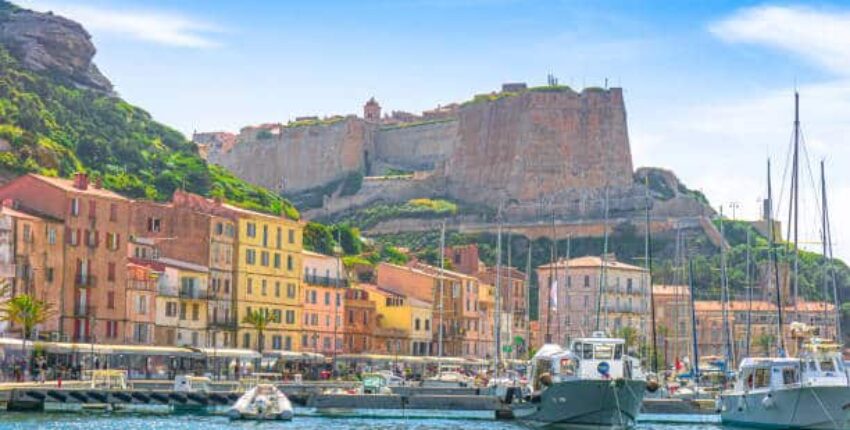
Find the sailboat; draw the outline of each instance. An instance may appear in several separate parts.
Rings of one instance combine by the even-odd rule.
[[[623,338],[610,337],[602,331],[596,331],[589,337],[573,339],[567,349],[557,344],[550,343],[542,346],[532,359],[530,374],[531,400],[513,407],[514,416],[527,425],[538,427],[556,425],[585,428],[627,429],[634,426],[647,388],[647,382],[638,359],[627,355],[626,343]],[[597,305],[597,329],[600,329],[601,298],[606,283],[605,274],[605,260],[603,256],[599,288],[600,298]],[[606,223],[608,216],[608,201],[606,188],[605,211]],[[604,250],[606,254],[608,240],[606,228]]]
[[[722,422],[731,425],[764,428],[822,429],[829,430],[850,428],[850,380],[840,353],[840,345],[810,336],[802,341],[797,358],[786,357],[783,336],[781,291],[777,274],[775,278],[777,291],[779,350],[778,356],[763,358],[745,358],[739,367],[737,382],[731,391],[723,393],[718,400]],[[794,160],[792,170],[792,209],[796,211],[799,143],[799,96],[795,94],[794,151]],[[774,246],[772,215],[768,212],[771,263],[776,271],[776,258]],[[770,165],[768,162],[768,205],[772,206],[770,180]],[[798,323],[793,323],[792,331],[807,331]],[[797,237],[795,217],[794,245],[796,254]],[[795,267],[794,294],[796,298],[796,272],[797,268],[795,255]],[[824,225],[824,233],[829,231]],[[826,210],[824,191],[824,209]]]

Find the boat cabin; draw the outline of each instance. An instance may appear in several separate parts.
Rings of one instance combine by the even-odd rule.
[[[736,384],[736,391],[750,392],[767,391],[804,386],[845,386],[849,383],[841,356],[835,355],[815,355],[798,358],[748,358],[743,361],[740,367]]]
[[[557,345],[551,344],[544,345],[532,359],[533,390],[540,390],[541,376],[548,374],[552,382],[556,382],[573,379],[601,379],[624,378],[631,379],[638,377],[637,373],[639,368],[638,362],[625,355],[625,341],[620,338],[613,338],[607,337],[600,333],[594,333],[594,337],[574,339],[567,351]]]

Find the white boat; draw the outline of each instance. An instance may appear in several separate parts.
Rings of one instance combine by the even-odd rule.
[[[850,381],[837,345],[823,342],[814,339],[797,358],[774,357],[764,358],[745,358],[739,368],[738,379],[733,389],[721,395],[719,401],[722,423],[730,425],[774,429],[808,429],[829,430],[850,428]]]
[[[259,384],[246,392],[228,411],[227,415],[233,419],[264,420],[291,420],[293,417],[293,409],[290,401],[278,388],[270,384]]]
[[[431,388],[460,388],[472,386],[473,380],[463,374],[458,366],[443,365],[436,376],[424,379],[421,385],[422,387]]]
[[[555,425],[577,428],[587,428],[626,429],[634,426],[646,389],[645,377],[634,360],[624,355],[625,343],[623,339],[606,337],[600,333],[595,333],[593,337],[576,339],[568,351],[554,344],[544,345],[532,359],[532,396],[530,401],[514,405],[513,411],[516,418],[529,425],[537,427]]]

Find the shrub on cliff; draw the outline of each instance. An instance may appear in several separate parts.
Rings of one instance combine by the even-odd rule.
[[[225,169],[208,165],[197,153],[197,148],[180,133],[153,120],[148,113],[116,97],[99,92],[72,86],[50,75],[26,70],[6,49],[0,48],[0,138],[9,144],[13,150],[0,154],[0,168],[19,174],[30,172],[66,177],[81,169],[102,178],[105,187],[134,198],[168,199],[177,188],[208,196],[218,196],[234,204],[255,210],[298,218],[298,213],[292,205],[271,192],[238,179]]]

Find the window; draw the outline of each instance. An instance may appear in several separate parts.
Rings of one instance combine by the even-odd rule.
[[[282,231],[281,227],[277,227],[276,234],[276,246],[277,250],[282,248]]]
[[[247,281],[247,294],[252,294],[253,279],[252,278],[248,278]]]
[[[49,227],[47,233],[48,244],[52,245],[56,243],[56,229],[53,227]]]
[[[107,238],[107,249],[114,251],[119,249],[119,237],[120,235],[116,233],[107,233],[106,240]]]
[[[305,347],[305,349],[308,345],[308,338],[307,334],[303,334],[302,337],[302,347]]]
[[[114,283],[116,274],[115,275],[116,267],[116,266],[114,262],[109,262],[108,265],[107,280]]]
[[[223,233],[223,225],[221,222],[217,222],[215,227],[215,231],[217,235],[222,235]]]
[[[331,301],[329,292],[325,292],[324,297],[324,303],[326,306],[330,305],[330,301]]]
[[[78,198],[72,198],[70,202],[70,209],[71,215],[75,217],[79,216],[80,208],[80,199]]]
[[[256,225],[253,223],[247,223],[246,228],[246,233],[248,237],[256,237]]]
[[[53,282],[54,278],[54,269],[51,267],[47,268],[46,269],[45,276],[46,282],[51,283],[49,282]]]
[[[198,321],[199,319],[199,315],[200,311],[199,304],[195,303],[192,307],[192,320],[194,321]]]
[[[281,310],[277,309],[275,310],[274,310],[272,314],[273,316],[273,321],[277,323],[281,323],[282,321],[282,314]]]
[[[250,344],[250,333],[244,333],[243,338],[243,343],[242,347],[246,349],[248,349],[251,347]]]
[[[585,288],[589,288],[590,286],[590,277],[589,275],[585,275],[584,278],[584,286]]]
[[[110,203],[110,213],[109,220],[113,222],[117,221],[118,215],[118,209],[117,204],[113,203]]]
[[[279,253],[275,253],[274,256],[274,268],[280,268],[281,266],[281,254]]]
[[[296,288],[295,284],[289,283],[291,284],[287,284],[287,298],[291,299],[296,297]]]
[[[263,225],[263,235],[262,239],[263,247],[268,247],[268,225]]]
[[[66,242],[72,246],[78,246],[80,241],[80,230],[76,229],[66,228]]]
[[[331,348],[331,339],[328,337],[324,337],[323,340],[323,347],[326,351],[327,350]]]
[[[246,263],[248,264],[252,264],[252,265],[256,263],[256,251],[252,249],[246,249]]]
[[[418,318],[415,319],[415,323],[414,325],[415,331],[419,331],[420,329],[420,319]]]
[[[276,350],[280,350],[282,346],[282,336],[278,335],[274,335],[272,338],[272,349]]]
[[[96,217],[96,201],[92,200],[91,200],[87,203],[89,203],[88,214],[89,219],[95,219]]]
[[[317,291],[315,290],[311,290],[310,293],[310,303],[313,304],[317,304]]]
[[[278,281],[276,281],[275,286],[275,297],[280,297],[281,288],[280,287],[280,282]]]
[[[96,248],[98,246],[99,238],[99,234],[97,231],[93,230],[87,230],[85,231],[86,235],[86,245],[92,248]]]
[[[24,224],[23,227],[23,241],[28,242],[32,242],[32,235],[31,228],[29,224]]]
[[[107,293],[107,308],[110,309],[114,309],[115,300],[114,293],[115,292],[110,291],[108,292]]]
[[[160,232],[161,228],[161,222],[159,218],[150,217],[149,219],[148,217],[148,225],[147,227],[149,232]]]
[[[138,296],[137,298],[137,302],[136,311],[141,315],[145,315],[147,312],[147,297],[145,296]]]
[[[165,312],[167,317],[175,317],[177,314],[177,304],[174,302],[167,302]]]
[[[286,310],[286,324],[290,325],[295,323],[295,312],[292,310]]]
[[[291,336],[286,336],[284,339],[284,350],[286,350],[288,351],[292,349],[292,340]]]
[[[261,295],[266,296],[267,294],[267,281],[266,279],[262,279],[261,282]]]
[[[185,320],[187,315],[187,303],[183,302],[185,303],[180,303],[180,314],[179,319],[181,320]]]
[[[269,267],[269,252],[267,251],[261,251],[261,265],[265,267]]]
[[[294,260],[292,256],[291,255],[287,255],[287,270],[291,271],[294,270]]]
[[[225,279],[224,282],[224,292],[225,294],[229,294],[230,292],[230,281],[229,279]]]
[[[425,321],[424,325],[425,331],[429,331],[430,329],[430,319],[425,319]]]
[[[191,341],[193,346],[198,346],[199,342],[199,336],[198,332],[192,332],[191,335]]]

